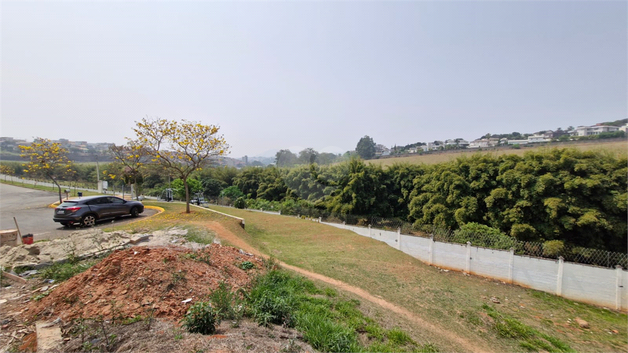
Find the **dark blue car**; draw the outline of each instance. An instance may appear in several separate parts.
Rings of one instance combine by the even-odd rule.
[[[76,200],[66,200],[55,209],[53,220],[60,223],[65,226],[76,225],[91,227],[95,225],[98,220],[119,217],[129,215],[135,218],[144,211],[144,206],[141,202],[135,201],[129,201],[113,196],[106,196],[94,196],[86,197]]]

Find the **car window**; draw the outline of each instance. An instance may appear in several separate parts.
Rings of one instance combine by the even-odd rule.
[[[65,201],[58,207],[71,207],[76,205],[78,203],[75,201]]]
[[[123,204],[124,202],[124,200],[114,197],[110,197],[107,199],[109,199],[108,201],[109,203],[118,204]]]
[[[99,205],[106,204],[107,202],[107,198],[103,197],[99,198],[96,198],[92,200],[86,202],[86,204],[91,205]]]

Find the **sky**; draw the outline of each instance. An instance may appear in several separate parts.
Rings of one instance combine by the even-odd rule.
[[[134,123],[146,117],[194,121],[218,126],[231,148],[231,157],[254,156],[285,148],[310,148],[332,152],[352,151],[362,136],[371,136],[375,142],[389,146],[454,138],[475,139],[487,133],[533,132],[623,119],[628,116],[627,1],[322,1],[300,2],[278,1],[173,1],[61,2],[1,1],[1,38],[0,135],[31,140],[35,137],[125,144],[125,137],[133,137]]]

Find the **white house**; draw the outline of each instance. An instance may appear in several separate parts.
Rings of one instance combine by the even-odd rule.
[[[576,136],[587,136],[598,135],[601,133],[618,131],[620,128],[615,126],[597,125],[592,126],[579,126],[571,133]]]

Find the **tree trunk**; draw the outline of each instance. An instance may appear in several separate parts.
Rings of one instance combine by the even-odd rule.
[[[186,213],[190,213],[190,201],[188,185],[187,181],[187,177],[186,176],[183,180],[185,189],[186,201]]]
[[[61,190],[60,186],[55,179],[51,177],[51,179],[56,186],[57,186],[58,190],[59,200],[60,204],[63,203],[62,198]]]

